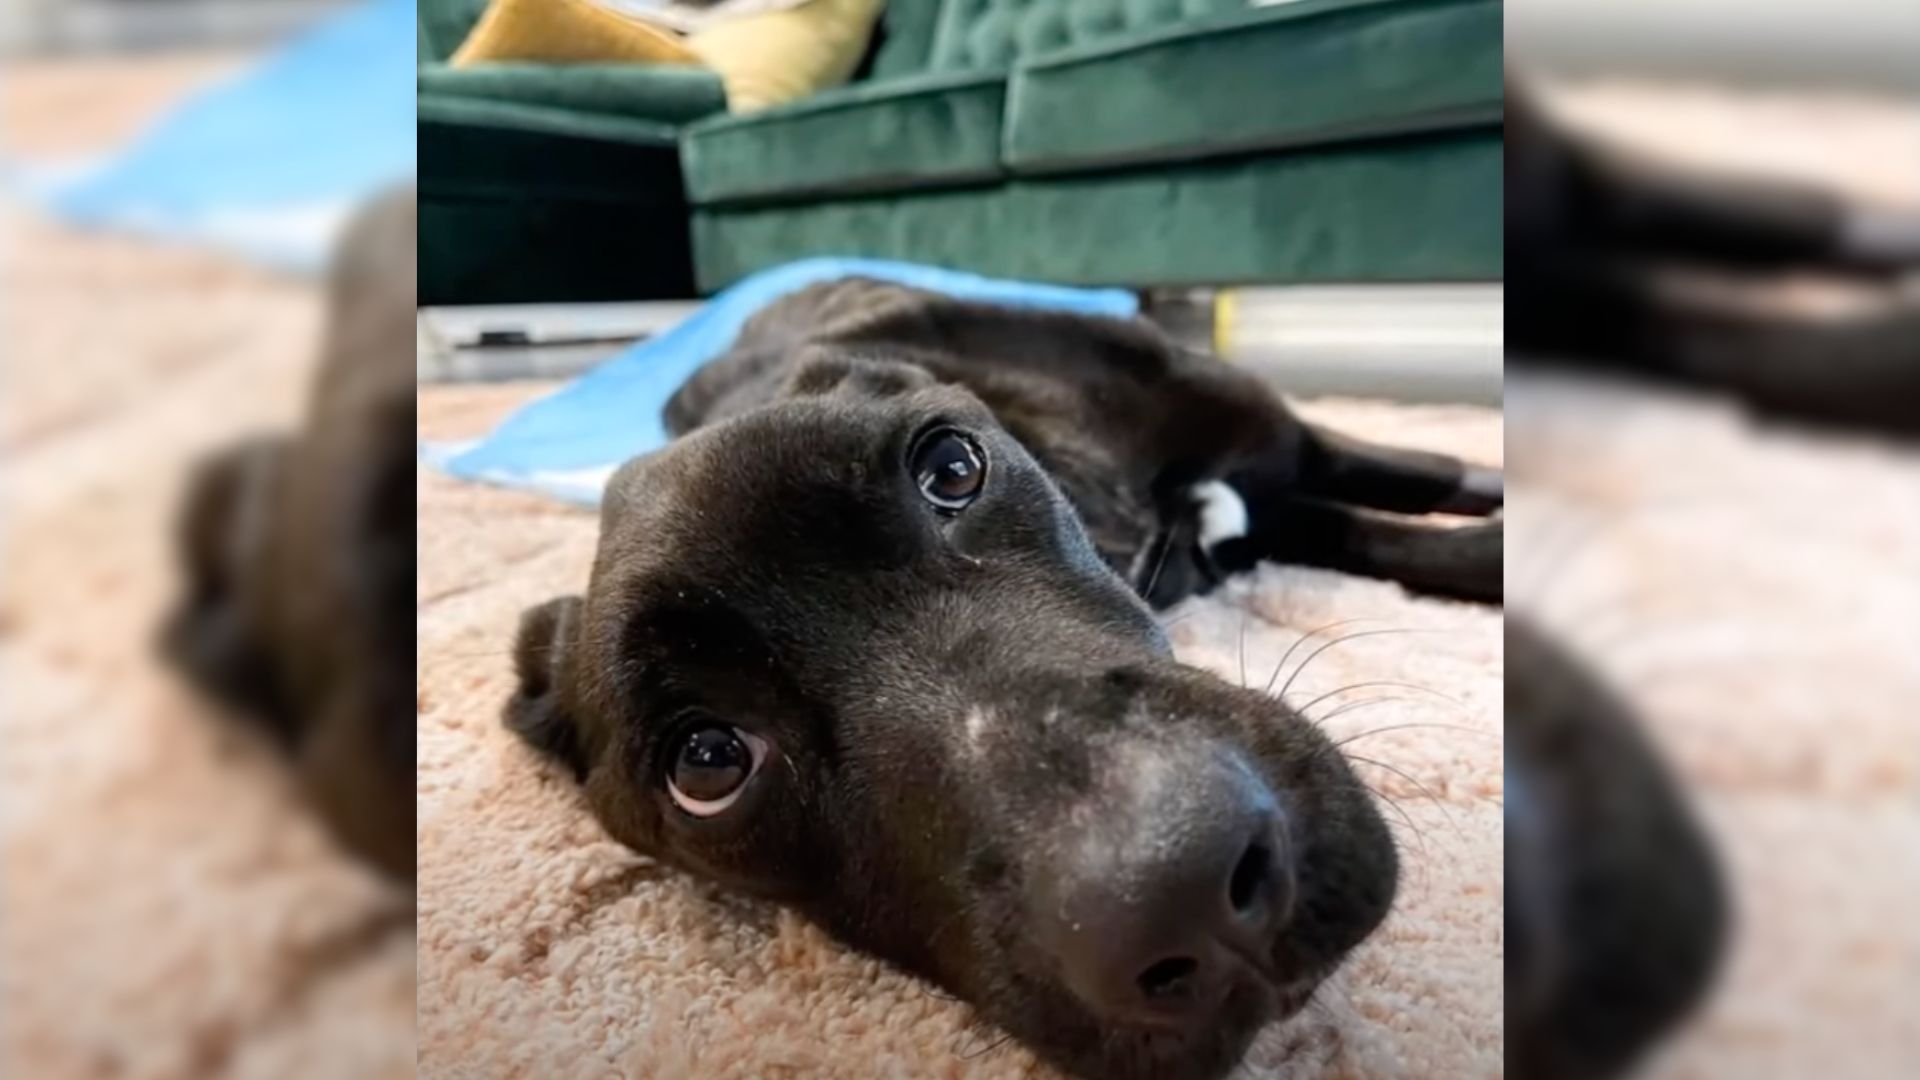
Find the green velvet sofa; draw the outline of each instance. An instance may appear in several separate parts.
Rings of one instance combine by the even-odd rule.
[[[726,109],[719,77],[700,68],[599,65],[502,64],[454,70],[445,64],[484,8],[487,0],[419,0],[418,154],[419,172],[419,302],[423,305],[685,298],[694,295],[687,205],[678,158],[679,132],[688,122]]]
[[[1497,279],[1501,273],[1502,8],[1498,0],[1300,0],[1251,8],[1245,0],[891,0],[861,79],[790,105],[742,116],[727,115],[718,78],[697,69],[515,65],[455,71],[444,65],[486,0],[421,0],[420,146],[422,303],[671,298],[713,291],[764,267],[820,253],[898,258],[1023,279],[1141,287],[1313,281]]]
[[[988,274],[1069,283],[1157,286],[1309,281],[1494,279],[1502,272],[1502,8],[1498,0],[1304,0],[1250,8],[1244,0],[890,0],[882,43],[869,78],[775,110],[694,121],[682,134],[682,163],[691,202],[698,286],[708,292],[764,267],[813,254],[854,254],[931,262]]]

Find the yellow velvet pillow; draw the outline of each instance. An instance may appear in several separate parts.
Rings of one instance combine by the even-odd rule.
[[[701,60],[671,33],[583,0],[493,0],[449,62],[457,68],[484,62],[515,61],[571,63],[616,62],[642,62],[697,65]]]
[[[693,33],[685,44],[722,79],[731,112],[742,113],[792,101],[844,82],[854,71],[864,52],[886,0],[809,0],[795,7],[719,19]]]

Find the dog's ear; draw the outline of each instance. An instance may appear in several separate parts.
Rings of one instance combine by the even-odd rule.
[[[505,722],[509,728],[536,749],[568,766],[577,779],[584,780],[588,765],[584,742],[564,699],[559,677],[568,651],[576,644],[583,602],[578,596],[557,597],[522,613],[513,655],[519,686],[506,707]]]
[[[270,644],[259,636],[256,614],[274,600],[258,591],[269,586],[257,572],[269,541],[275,505],[291,444],[285,438],[263,437],[236,444],[200,462],[191,477],[175,521],[175,549],[181,576],[180,595],[160,634],[161,653],[206,692],[261,724],[288,744],[299,736],[279,682]]]

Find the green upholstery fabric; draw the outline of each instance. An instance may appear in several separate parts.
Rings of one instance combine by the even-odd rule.
[[[421,41],[420,50],[424,59],[443,61],[449,58],[465,40],[472,27],[487,7],[489,0],[416,0]]]
[[[808,255],[849,254],[922,261],[994,275],[1067,283],[1169,286],[1255,282],[1488,279],[1499,277],[1502,265],[1502,141],[1498,127],[1327,147],[1308,152],[1195,163],[1161,169],[1037,178],[984,187],[822,202],[804,207],[698,208],[694,222],[698,282],[703,291],[716,290],[756,270]]]
[[[680,298],[693,296],[689,229],[673,126],[551,108],[472,99],[423,96],[419,100],[419,304],[512,303]]]
[[[718,75],[704,68],[621,64],[574,64],[502,63],[455,69],[441,63],[421,66],[417,85],[421,95],[496,101],[629,117],[679,124],[725,110],[725,92]]]
[[[719,116],[692,126],[683,139],[683,162],[689,191],[696,204],[777,198],[784,199],[945,186],[998,176],[1005,83],[1000,77],[960,73],[910,77],[844,87],[786,106],[742,116]]]
[[[1015,173],[1190,159],[1217,154],[1277,149],[1362,135],[1412,131],[1499,118],[1502,98],[1502,6],[1498,0],[1311,0],[1059,53],[1015,68],[1010,86],[1005,161]]]
[[[1017,61],[1041,56],[1073,46],[1111,39],[1248,7],[1248,0],[943,0],[929,58],[933,70],[1004,70]]]
[[[925,70],[940,16],[941,0],[888,0],[879,25],[881,40],[871,71],[870,81],[879,81],[919,72]]]

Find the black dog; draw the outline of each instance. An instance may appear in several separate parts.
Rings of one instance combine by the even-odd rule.
[[[1396,888],[1396,850],[1371,798],[1322,732],[1276,700],[1176,663],[1150,611],[1258,558],[1289,558],[1384,575],[1459,595],[1498,596],[1498,523],[1448,531],[1364,510],[1493,512],[1500,477],[1436,456],[1379,450],[1305,426],[1258,380],[1211,359],[1182,353],[1146,324],[984,306],[856,279],[794,293],[751,320],[733,349],[684,386],[667,409],[676,442],[622,468],[606,491],[599,553],[585,597],[556,598],[523,616],[508,725],[577,774],[596,816],[619,841],[704,877],[790,905],[841,938],[945,986],[1056,1065],[1092,1078],[1213,1078],[1233,1066],[1261,1024],[1294,1010],[1387,913]]]
[[[411,880],[414,874],[413,593],[415,538],[413,501],[415,200],[407,191],[386,197],[359,216],[339,249],[332,273],[326,339],[303,430],[294,435],[255,438],[207,459],[192,478],[180,512],[178,547],[185,590],[162,632],[162,651],[201,687],[270,734],[295,762],[303,790],[345,846],[395,878]]]
[[[1673,1029],[1701,1000],[1723,953],[1729,906],[1716,859],[1683,796],[1643,735],[1629,707],[1530,621],[1511,611],[1506,618],[1507,731],[1506,872],[1505,884],[1507,1068],[1519,1080],[1607,1080],[1627,1074],[1659,1037]]]

